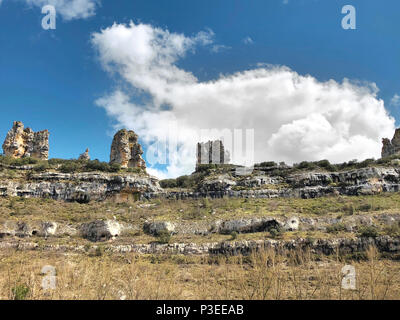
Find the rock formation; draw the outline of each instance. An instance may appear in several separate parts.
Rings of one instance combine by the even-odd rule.
[[[45,172],[31,175],[31,181],[14,180],[0,179],[0,197],[12,197],[17,196],[27,198],[51,198],[56,200],[73,201],[81,203],[87,203],[92,200],[97,201],[101,201],[120,194],[124,190],[130,189],[132,193],[139,193],[140,198],[148,198],[150,193],[158,193],[162,191],[156,178],[143,175],[133,174],[120,176],[111,174],[87,172],[85,173],[66,173]]]
[[[18,121],[14,121],[12,129],[8,132],[2,147],[3,149],[4,155],[9,156],[16,158],[31,157],[43,160],[47,160],[48,158],[49,144],[48,140],[49,138],[49,134],[48,130],[38,132],[34,132],[31,128],[24,128],[23,123]]]
[[[385,138],[382,139],[382,145],[383,143],[381,155],[383,157],[387,157],[391,155],[398,154],[400,154],[400,128],[397,128],[395,132],[393,137],[392,140]]]
[[[79,160],[90,160],[89,149],[87,148],[85,152],[81,154],[80,155],[78,159]]]
[[[229,151],[225,151],[223,143],[221,140],[217,140],[213,141],[209,141],[204,143],[197,143],[197,164],[224,164],[229,163],[230,159]]]
[[[116,163],[120,164],[122,168],[141,168],[145,169],[146,167],[145,161],[142,158],[143,151],[141,146],[138,142],[138,135],[134,131],[130,130],[122,129],[117,132],[114,137],[112,142],[110,158],[110,163]]]

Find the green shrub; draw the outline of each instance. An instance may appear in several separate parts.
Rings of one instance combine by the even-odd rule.
[[[167,230],[161,230],[157,235],[158,243],[163,244],[168,244],[171,240],[172,237],[170,232]]]
[[[336,233],[344,231],[346,231],[346,226],[342,223],[338,223],[331,225],[327,227],[326,231],[329,233]]]
[[[28,295],[30,290],[28,286],[25,284],[17,284],[16,286],[12,288],[12,299],[15,300],[24,300],[26,299]]]
[[[378,236],[378,232],[376,228],[373,226],[363,226],[359,228],[358,232],[360,237],[370,237],[375,238]]]
[[[261,163],[256,165],[256,166],[263,167],[272,167],[277,166],[277,163],[273,161],[269,161],[265,162],[261,162]]]
[[[239,234],[235,231],[233,231],[229,234],[231,235],[230,241],[231,239],[232,241],[237,239],[238,235]]]
[[[323,168],[331,172],[336,171],[339,169],[334,165],[333,165],[327,160],[322,160],[315,163],[318,167]]]
[[[399,237],[400,235],[400,221],[399,223],[390,225],[390,226],[385,227],[384,231],[385,233],[386,234],[393,237]]]
[[[315,163],[311,162],[303,161],[298,164],[297,164],[292,165],[297,169],[303,169],[312,170],[318,168],[318,167]]]
[[[43,161],[39,163],[34,166],[33,170],[37,172],[42,172],[48,170],[50,167],[47,161]]]
[[[66,173],[71,173],[79,171],[80,167],[81,168],[79,164],[78,163],[73,161],[71,161],[63,163],[59,169],[61,172]]]
[[[358,209],[360,211],[367,212],[371,210],[372,209],[372,205],[370,204],[363,204],[359,206]]]
[[[160,186],[163,188],[176,188],[177,186],[176,179],[165,179],[160,181]]]
[[[109,171],[112,172],[119,172],[121,169],[121,165],[117,163],[112,163],[109,167]],[[135,168],[130,168],[133,169]]]
[[[282,229],[277,226],[278,227],[273,228],[272,227],[269,231],[271,237],[273,238],[277,238],[281,236],[283,232],[282,233]]]
[[[35,164],[39,162],[41,160],[34,158],[29,157],[19,158],[12,158],[14,157],[6,156],[2,155],[1,157],[0,155],[0,163],[2,163],[6,165],[17,166],[21,166]]]
[[[95,171],[110,172],[110,166],[108,163],[104,162],[100,162],[100,161],[96,159],[97,160],[89,160],[85,165],[85,170],[88,171]]]
[[[104,251],[104,248],[99,246],[97,246],[94,251],[92,255],[93,256],[99,257],[103,255]]]
[[[368,167],[375,163],[375,159],[374,158],[370,158],[368,159],[367,159],[361,162],[356,164],[356,167],[359,168],[363,168]]]
[[[344,211],[346,215],[353,215],[355,210],[354,209],[353,205],[351,204],[347,205],[345,205],[342,209],[342,211]]]
[[[141,173],[143,170],[140,168],[127,168],[123,170],[127,171],[125,172],[132,173]]]

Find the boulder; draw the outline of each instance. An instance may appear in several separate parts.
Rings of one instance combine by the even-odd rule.
[[[299,228],[299,219],[296,217],[291,217],[285,222],[283,227],[285,231],[297,231]]]
[[[91,222],[82,224],[80,229],[82,237],[95,242],[100,241],[104,241],[108,240],[113,239],[119,235],[123,227],[117,222],[112,220],[107,220],[105,221],[101,220],[97,220]]]
[[[229,234],[233,232],[243,233],[247,233],[264,232],[269,231],[273,229],[279,230],[281,227],[281,223],[277,220],[273,218],[252,218],[250,219],[229,220],[227,221],[219,222],[213,225],[213,230],[217,229],[219,233],[224,234]]]
[[[175,225],[170,222],[166,221],[162,221],[150,222],[146,221],[144,224],[143,229],[146,233],[153,235],[159,235],[163,232],[167,232],[171,233],[171,234],[175,232]]]

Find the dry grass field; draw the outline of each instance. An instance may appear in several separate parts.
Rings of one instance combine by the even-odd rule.
[[[372,246],[367,253],[348,256],[324,256],[298,250],[278,252],[269,249],[246,256],[157,254],[118,253],[102,250],[103,243],[98,243],[98,249],[81,252],[48,251],[40,247],[34,250],[0,249],[0,299],[209,299],[400,299],[400,263],[395,255],[390,257],[377,252]],[[354,214],[365,214],[398,213],[400,208],[400,194],[393,193],[373,196],[307,199],[231,199],[171,201],[157,199],[145,202],[116,203],[112,201],[92,202],[88,204],[68,203],[44,199],[0,198],[0,222],[8,220],[24,221],[47,220],[66,223],[81,223],[98,219],[111,219],[135,225],[143,223],[146,219],[178,221],[198,221],[252,216],[292,214],[312,217],[329,216],[346,216]],[[171,241],[175,242],[230,241],[231,235],[214,234],[209,236],[187,235],[173,235]],[[28,241],[90,246],[94,244],[79,237],[50,237],[46,240],[39,237],[31,237]],[[356,290],[342,289],[342,267],[350,264],[356,269]],[[42,282],[46,275],[40,273],[45,265],[56,267],[56,289],[42,289]],[[136,232],[110,242],[147,243],[157,240],[154,236]],[[237,234],[237,240],[269,238],[268,232]],[[298,231],[285,233],[282,237],[288,239],[306,235]],[[332,237],[338,234],[315,231],[312,237]],[[1,241],[8,241],[6,236]]]
[[[347,299],[400,299],[400,262],[391,260],[381,259],[374,248],[370,248],[362,261],[346,261],[338,257],[328,257],[314,256],[307,252],[294,251],[278,253],[269,250],[246,256],[205,256],[109,254],[102,253],[92,254],[65,254],[36,251],[21,251],[7,250],[0,252],[0,299],[168,299]],[[342,267],[347,264],[354,266],[356,271],[356,290],[342,290]],[[44,265],[54,266],[56,270],[56,288],[44,290],[41,285],[45,275],[40,274]]]

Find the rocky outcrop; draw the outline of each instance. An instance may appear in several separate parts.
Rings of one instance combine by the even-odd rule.
[[[87,148],[84,153],[80,154],[80,157],[79,155],[78,160],[86,160],[86,161],[90,160],[89,149]]]
[[[43,160],[48,160],[49,144],[49,134],[48,130],[38,132],[34,132],[31,128],[24,128],[23,122],[15,121],[11,130],[8,132],[2,147],[5,155],[15,158],[31,157]]]
[[[210,141],[203,143],[197,143],[197,165],[202,164],[225,164],[229,163],[230,159],[230,155],[228,151],[224,147],[222,140],[216,140],[214,141]]]
[[[400,253],[400,237],[381,236],[374,238],[361,237],[355,238],[311,239],[300,238],[293,240],[279,240],[269,239],[265,240],[231,241],[226,242],[192,243],[180,243],[160,244],[156,242],[145,244],[111,244],[102,246],[105,252],[121,253],[158,254],[213,255],[219,254],[226,255],[247,255],[260,250],[272,249],[282,253],[289,252],[294,249],[307,250],[314,254],[334,255],[338,255],[356,254],[368,250],[371,246],[375,246],[380,253],[392,254],[395,259],[399,257],[395,255]],[[89,249],[84,245],[52,244],[39,244],[35,242],[11,241],[0,241],[0,249],[36,250],[40,248],[41,250],[46,251],[64,252],[68,251],[85,253]],[[91,249],[98,248],[94,244]]]
[[[400,154],[400,128],[396,129],[393,137],[391,141],[387,138],[383,138],[382,141],[382,149],[381,154],[382,158],[390,156],[396,154]]]
[[[0,238],[3,238],[7,236],[12,236],[22,238],[34,236],[46,237],[50,236],[54,236],[58,230],[58,225],[56,222],[44,221],[40,221],[29,223],[22,221],[7,221],[0,226]]]
[[[142,158],[143,151],[141,146],[138,142],[138,136],[135,132],[130,130],[122,129],[117,132],[114,137],[112,142],[110,158],[110,164],[115,163],[120,164],[122,168],[140,168],[145,169],[146,167],[145,161]]]
[[[253,218],[251,219],[230,220],[221,222],[215,223],[215,227],[213,229],[222,234],[229,234],[233,232],[244,233],[250,233],[270,231],[273,229],[279,230],[281,226],[280,222],[273,218]]]
[[[148,193],[156,194],[162,190],[157,179],[149,176],[132,174],[126,175],[120,175],[101,173],[72,173],[74,174],[64,173],[47,172],[31,175],[29,180],[25,181],[6,180],[0,181],[0,196],[15,196],[26,197],[51,198],[56,200],[75,201],[82,203],[88,202],[92,200],[103,200],[109,197],[119,195],[121,192],[134,194],[146,198]]]
[[[171,234],[175,233],[175,227],[173,223],[166,221],[162,221],[150,222],[146,221],[143,227],[143,230],[147,233],[153,235],[157,235],[155,236],[162,234],[163,232],[167,232]]]
[[[351,196],[378,194],[384,192],[396,192],[400,191],[400,167],[394,167],[386,168],[382,167],[371,167],[340,172],[307,172],[289,175],[286,177],[263,175],[265,176],[258,175],[254,177],[237,177],[226,175],[219,176],[212,178],[207,178],[198,184],[196,189],[192,191],[170,191],[149,195],[152,197],[161,197],[169,199],[195,199],[207,197],[214,198],[230,197],[241,198],[275,198],[279,197],[310,198],[315,198],[325,196],[352,195]]]
[[[111,240],[120,235],[122,227],[117,221],[110,220],[104,221],[100,220],[96,220],[96,221],[85,223],[81,226],[81,230],[80,230],[82,237],[94,242],[101,241]]]

